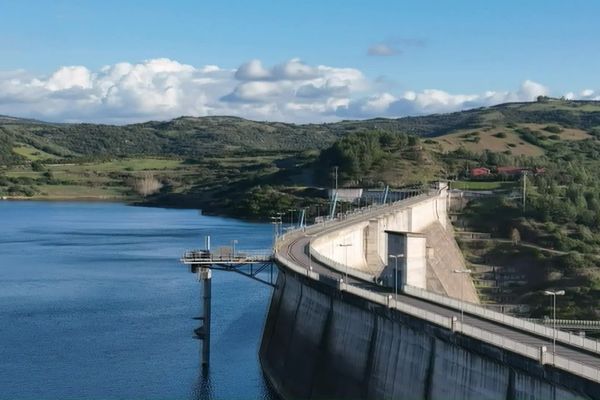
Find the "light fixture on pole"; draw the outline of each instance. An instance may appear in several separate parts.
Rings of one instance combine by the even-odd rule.
[[[239,240],[235,239],[231,241],[232,245],[232,258],[235,259],[236,253],[236,244],[239,242],[237,241]]]
[[[553,296],[553,359],[556,352],[556,297],[559,296],[565,295],[565,291],[564,290],[561,290],[557,291],[544,291],[544,295],[549,296]]]
[[[312,270],[312,259],[311,248],[311,244],[312,238],[316,235],[307,235],[307,236],[309,239],[307,246],[308,258],[309,259],[308,268],[311,272]]]
[[[397,301],[398,291],[398,258],[400,258],[404,257],[404,254],[397,254],[395,255],[389,255],[389,258],[393,258],[395,261],[395,295]]]
[[[461,326],[464,321],[464,300],[463,296],[464,290],[464,279],[461,279],[461,302],[460,306],[461,316]],[[455,269],[454,271],[453,269],[453,273],[462,274],[471,274],[473,270],[465,269]]]
[[[339,246],[344,248],[345,250],[345,279],[346,285],[348,282],[348,262],[347,258],[348,252],[348,247],[352,246],[352,244],[351,243],[347,243],[345,244],[339,244]]]

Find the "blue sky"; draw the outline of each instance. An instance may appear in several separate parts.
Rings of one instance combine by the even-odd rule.
[[[7,95],[0,94],[0,112],[62,120],[95,120],[123,122],[151,117],[168,118],[184,111],[199,115],[225,112],[254,118],[299,121],[335,120],[344,117],[394,116],[432,112],[442,112],[504,100],[523,100],[530,95],[544,93],[596,99],[599,90],[600,50],[597,29],[600,1],[351,1],[111,1],[18,1],[0,0],[0,83]],[[222,71],[220,89],[204,90],[175,72],[180,100],[174,100],[165,92],[174,85],[161,85],[165,72],[158,72],[144,77],[156,87],[156,96],[163,96],[158,108],[140,105],[133,94],[118,99],[119,112],[88,104],[94,99],[105,104],[110,103],[107,79],[101,85],[96,81],[103,67],[125,62],[133,66],[159,59],[200,69],[207,65],[217,65]],[[260,60],[265,70],[297,58],[304,65],[314,68],[321,66],[359,71],[361,75],[343,90],[338,75],[315,72],[302,82],[285,76],[254,79],[254,83],[234,78],[235,70],[252,60]],[[91,81],[80,86],[67,83],[52,85],[47,82],[62,67],[82,66],[89,72]],[[321,99],[294,101],[301,84],[322,88],[328,82],[334,82],[337,95],[323,89]],[[57,98],[74,97],[87,105],[77,114],[76,103],[58,105]],[[236,91],[257,90],[270,98],[235,96]],[[424,95],[427,89],[443,92],[452,98]],[[34,79],[45,83],[44,90],[33,94]],[[202,105],[189,105],[190,97],[206,97]],[[208,78],[196,70],[193,80]],[[443,106],[431,107],[431,101],[441,101]],[[131,116],[127,115],[127,101],[131,102]],[[522,88],[526,82],[540,86]],[[111,81],[121,94],[124,88]],[[505,95],[485,96],[491,91]],[[377,106],[364,107],[370,101]],[[273,82],[288,81],[277,86]]]

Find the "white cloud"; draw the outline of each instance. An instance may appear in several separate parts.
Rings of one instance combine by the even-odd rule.
[[[47,76],[37,76],[22,70],[0,72],[0,114],[36,118],[54,121],[76,121],[118,123],[136,122],[152,119],[168,119],[183,115],[234,115],[252,119],[297,122],[335,121],[344,118],[397,117],[433,113],[442,113],[506,102],[534,100],[538,95],[547,95],[550,90],[537,82],[526,80],[514,91],[488,91],[478,94],[452,93],[437,89],[430,89],[393,93],[391,89],[366,78],[360,70],[322,65],[309,65],[298,59],[292,59],[271,67],[265,67],[260,60],[252,60],[235,69],[226,69],[212,64],[198,67],[163,58],[136,63],[125,62],[105,66],[94,72],[83,66],[64,66]],[[596,99],[600,94],[589,88],[573,98]]]
[[[530,101],[534,100],[540,95],[548,95],[548,89],[539,83],[527,80],[514,92],[505,92],[487,91],[481,94],[454,94],[438,89],[426,89],[420,92],[407,91],[394,100],[392,95],[386,93],[358,99],[351,101],[346,107],[342,107],[336,110],[337,115],[345,118],[356,117],[360,118],[380,116],[393,117],[439,113],[446,113],[460,110],[509,102]],[[382,108],[384,104],[388,105]],[[372,105],[380,105],[375,107]]]
[[[589,97],[593,95],[594,94],[594,90],[590,89],[586,89],[582,91],[581,94],[582,97]]]
[[[264,68],[260,60],[255,59],[241,65],[237,70],[235,74],[235,78],[241,80],[261,80],[270,78],[271,75],[269,71]]]
[[[318,72],[316,68],[306,65],[299,58],[294,58],[282,64],[277,65],[270,69],[264,68],[261,61],[256,59],[241,65],[235,73],[235,78],[242,81],[267,80],[277,81],[286,80],[304,80],[314,78],[318,76]]]
[[[539,96],[545,96],[549,94],[549,90],[544,86],[536,82],[529,80],[523,82],[518,93],[517,92],[518,100],[516,101],[530,101],[535,99]]]
[[[56,91],[70,89],[76,87],[86,89],[91,87],[92,83],[92,76],[89,70],[82,66],[72,66],[68,67],[63,67],[56,71],[48,80],[46,84],[46,88],[52,91]]]
[[[368,48],[367,54],[373,56],[391,56],[400,54],[400,50],[392,45],[383,43],[378,43],[373,45]]]
[[[367,54],[371,56],[393,56],[402,54],[404,50],[408,50],[411,48],[418,48],[426,46],[426,40],[422,38],[410,37],[393,37],[387,39],[384,41],[376,43],[370,46],[367,51]]]

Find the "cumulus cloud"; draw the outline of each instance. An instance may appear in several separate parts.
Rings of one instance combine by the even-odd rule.
[[[576,98],[583,100],[591,100],[596,101],[600,100],[600,91],[596,91],[592,89],[583,89],[578,97],[577,95]],[[567,94],[572,94],[570,93],[569,93]]]
[[[537,96],[549,94],[549,89],[537,82],[526,80],[515,91],[488,91],[481,93],[452,93],[438,89],[429,89],[396,93],[369,79],[358,69],[319,65],[309,65],[296,58],[273,66],[266,66],[259,60],[252,60],[232,70],[210,64],[198,67],[164,58],[134,63],[124,62],[106,66],[94,71],[82,66],[63,66],[47,76],[35,75],[23,70],[0,72],[0,114],[67,122],[75,121],[115,123],[128,123],[152,119],[163,120],[185,115],[234,115],[252,119],[297,122],[311,122],[334,121],[343,118],[397,117],[433,113],[442,113],[506,102],[534,100]],[[587,99],[598,99],[600,93],[590,88],[575,94],[570,92],[569,97]]]
[[[267,80],[277,81],[284,80],[303,80],[315,78],[319,75],[318,69],[307,65],[297,58],[295,58],[283,63],[275,66],[270,69],[264,68],[260,60],[255,59],[241,65],[237,70],[235,74],[236,79],[244,81]]]
[[[419,92],[407,91],[396,98],[388,93],[379,94],[353,100],[345,107],[340,107],[336,112],[338,116],[346,118],[354,117],[361,118],[380,116],[393,117],[411,115],[420,115],[438,113],[446,113],[465,109],[492,105],[509,102],[530,101],[535,100],[539,95],[548,95],[548,89],[542,85],[526,79],[517,90],[513,92],[507,91],[503,92],[489,91],[479,94],[455,94],[437,89],[426,89]]]

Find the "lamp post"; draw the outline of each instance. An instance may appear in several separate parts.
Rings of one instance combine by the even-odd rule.
[[[464,320],[464,301],[463,296],[464,288],[463,290],[464,284],[464,279],[461,279],[461,303],[460,307],[461,315],[461,325],[463,324]],[[463,274],[471,274],[473,270],[465,269],[456,269],[452,271],[454,272],[452,273]]]
[[[339,246],[344,248],[345,250],[345,279],[346,285],[348,282],[348,260],[347,262],[348,247],[352,246],[352,244],[351,243],[348,243],[344,244],[339,244]]]
[[[272,223],[275,225],[275,235],[278,236],[282,233],[281,230],[282,232],[281,226],[283,222],[283,216],[282,218],[283,213],[278,213],[274,216],[271,216]]]
[[[307,244],[308,248],[307,249],[309,261],[308,268],[309,271],[312,271],[312,261],[311,248],[311,244],[312,238],[316,235],[307,235],[308,239],[309,237],[308,246]]]
[[[397,254],[395,255],[389,255],[389,258],[393,258],[395,261],[395,295],[397,301],[398,291],[398,258],[400,258],[404,257],[404,254]]]
[[[544,295],[549,296],[553,296],[553,359],[556,352],[556,297],[559,296],[565,295],[565,291],[564,290],[561,290],[557,291],[544,291]]]
[[[232,259],[235,259],[236,251],[236,245],[238,242],[239,241],[235,239],[231,241],[232,245]]]

